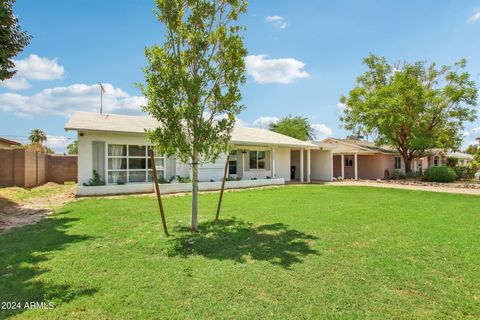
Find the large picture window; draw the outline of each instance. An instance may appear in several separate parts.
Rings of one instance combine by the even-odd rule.
[[[119,184],[141,182],[153,181],[152,167],[148,153],[149,148],[145,145],[130,145],[108,144],[107,159],[108,184]],[[155,160],[158,179],[163,178],[165,174],[165,156],[155,155]]]
[[[249,163],[250,165],[250,169],[265,169],[265,159],[266,159],[265,155],[265,151],[250,151],[250,159]]]

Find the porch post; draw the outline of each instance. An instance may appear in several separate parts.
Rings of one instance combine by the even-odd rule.
[[[304,160],[303,149],[300,149],[300,182],[304,182]]]
[[[356,181],[358,178],[358,157],[357,153],[354,154],[355,171],[355,175],[354,176]]]
[[[244,162],[245,154],[243,149],[241,153],[242,157],[242,179],[245,175],[245,160]]]
[[[276,158],[275,147],[272,147],[271,151],[272,159],[272,166],[271,170],[272,174],[272,178],[275,178],[276,176]]]
[[[311,180],[311,150],[309,149],[307,149],[307,182],[309,183]]]
[[[344,172],[344,164],[345,162],[344,155],[342,152],[341,157],[341,175],[342,179],[345,179]]]

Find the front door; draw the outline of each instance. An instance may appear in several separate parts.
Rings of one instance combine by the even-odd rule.
[[[354,157],[352,156],[345,156],[344,159],[344,171],[345,179],[354,179]]]

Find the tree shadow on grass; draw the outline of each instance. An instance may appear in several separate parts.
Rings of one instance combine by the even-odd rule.
[[[27,302],[52,302],[57,306],[61,303],[70,301],[80,296],[94,294],[97,290],[93,288],[75,288],[67,284],[53,284],[36,278],[50,271],[50,270],[41,266],[42,263],[48,261],[52,251],[61,250],[70,244],[91,239],[87,236],[67,234],[69,224],[79,219],[65,218],[47,218],[34,225],[28,225],[5,232],[0,233],[0,301],[21,302],[22,306]],[[27,310],[22,308],[13,310],[0,310],[0,319],[5,319]],[[65,279],[70,278],[66,274]]]
[[[319,255],[318,251],[311,248],[310,242],[319,238],[293,229],[282,223],[269,224],[257,226],[238,219],[221,220],[218,224],[211,222],[200,223],[198,233],[190,233],[188,227],[177,227],[176,231],[183,233],[179,236],[175,236],[169,240],[168,255],[187,257],[191,255],[200,255],[209,259],[224,260],[232,260],[243,264],[249,260],[265,261],[289,269],[293,264],[302,262],[304,257],[311,255]]]

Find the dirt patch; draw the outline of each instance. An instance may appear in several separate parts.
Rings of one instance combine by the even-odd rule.
[[[75,185],[61,185],[50,183],[33,189],[9,188],[4,188],[0,190],[0,232],[25,225],[37,223],[46,216],[53,213],[55,208],[59,207],[75,199]]]

